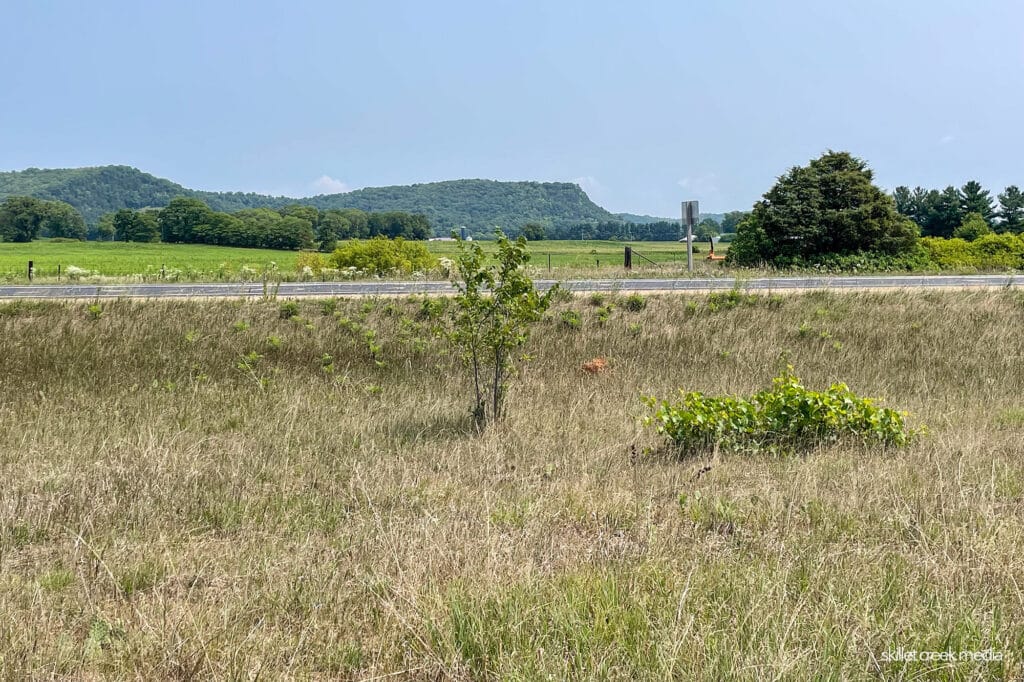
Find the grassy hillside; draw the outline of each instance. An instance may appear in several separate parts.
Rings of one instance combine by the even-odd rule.
[[[200,198],[216,211],[231,211],[259,207],[277,208],[293,203],[309,204],[321,209],[338,208],[357,208],[369,211],[406,211],[426,214],[439,234],[447,234],[452,228],[463,225],[475,230],[490,231],[496,225],[510,230],[531,221],[559,225],[590,221],[615,220],[614,216],[592,202],[577,185],[566,183],[506,182],[484,180],[459,180],[435,183],[362,189],[348,193],[294,199],[249,193],[196,191],[126,166],[107,166],[92,168],[66,169],[29,169],[24,171],[0,173],[0,199],[14,195],[25,195],[65,201],[78,209],[91,225],[105,213],[123,208],[163,207],[176,195]]]
[[[1024,304],[1018,291],[814,294],[742,299],[735,308],[703,297],[652,297],[639,313],[617,300],[607,320],[589,298],[558,304],[523,351],[535,357],[511,389],[508,423],[478,436],[471,427],[467,378],[420,300],[299,301],[300,319],[283,319],[275,302],[45,304],[28,301],[0,308],[0,679],[366,679],[1007,680],[1022,679],[1024,527],[1024,366],[1020,361]],[[848,442],[789,457],[724,452],[679,459],[637,424],[642,393],[670,397],[679,389],[746,395],[768,384],[783,354],[814,389],[840,380],[929,426],[931,433],[905,449],[885,451]],[[1000,652],[1001,662],[886,662],[899,650]],[[580,370],[582,362],[605,356],[612,369],[596,376]],[[369,354],[364,330],[372,330],[380,352]],[[562,322],[569,308],[581,316],[578,326]]]

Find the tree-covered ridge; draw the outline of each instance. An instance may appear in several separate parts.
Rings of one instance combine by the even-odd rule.
[[[577,184],[565,183],[505,182],[486,180],[465,180],[363,189],[343,194],[322,195],[300,199],[262,195],[253,193],[196,191],[128,166],[104,166],[73,169],[33,169],[0,173],[0,200],[12,196],[29,196],[43,199],[64,201],[79,210],[90,225],[96,225],[102,215],[122,209],[162,208],[177,196],[201,199],[214,211],[229,212],[260,208],[278,209],[297,203],[324,210],[350,208],[371,212],[396,211],[425,214],[439,235],[447,235],[452,228],[465,225],[472,233],[491,234],[495,225],[513,231],[531,221],[553,227],[586,222],[616,221],[614,216],[592,202]]]
[[[512,182],[475,179],[362,189],[343,194],[316,196],[307,201],[320,209],[341,208],[356,208],[366,211],[399,211],[423,213],[443,233],[460,226],[466,226],[472,233],[491,234],[495,225],[513,231],[530,222],[541,222],[555,227],[587,221],[615,221],[614,216],[592,202],[579,186],[571,183]]]

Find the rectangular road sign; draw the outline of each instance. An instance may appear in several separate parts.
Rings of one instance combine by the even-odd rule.
[[[700,222],[699,217],[699,201],[684,201],[682,204],[682,211],[683,225],[686,227],[692,227],[696,225]]]

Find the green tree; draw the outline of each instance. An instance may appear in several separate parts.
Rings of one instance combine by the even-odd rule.
[[[979,182],[973,180],[966,183],[960,190],[960,208],[966,220],[967,214],[978,213],[986,223],[991,225],[996,213],[993,199],[989,191],[983,189]]]
[[[335,250],[339,238],[350,238],[352,229],[350,221],[339,211],[325,211],[320,219],[317,231],[317,237],[318,247],[320,251],[329,253]]]
[[[783,267],[829,254],[846,254],[858,252],[897,254],[911,250],[916,242],[918,231],[913,222],[897,213],[894,200],[873,184],[873,174],[864,162],[845,152],[830,151],[806,166],[793,168],[755,205],[750,217],[740,223],[736,239],[732,243],[728,255],[731,262],[742,265],[765,263]]]
[[[923,235],[948,238],[963,221],[964,214],[961,207],[961,196],[959,190],[951,186],[941,192],[917,187],[912,191],[904,186],[894,189],[893,198],[898,212],[918,225]]]
[[[0,241],[23,242],[30,242],[39,236],[41,228],[46,212],[46,202],[32,197],[16,196],[7,198],[0,206]]]
[[[243,245],[245,241],[244,226],[241,220],[229,214],[221,212],[210,212],[206,223],[197,225],[192,228],[192,242],[216,245]]]
[[[980,213],[973,212],[966,215],[963,223],[954,230],[953,237],[963,239],[967,241],[974,241],[980,237],[991,233],[989,226]]]
[[[735,233],[740,222],[748,216],[750,212],[742,211],[732,211],[724,214],[721,224],[721,231],[723,234],[728,233]]]
[[[713,220],[709,219],[703,219],[694,229],[694,235],[697,240],[709,241],[714,237],[718,236],[719,232],[719,224]]]
[[[999,215],[1000,220],[999,229],[1003,232],[1021,233],[1024,229],[1024,193],[1016,186],[1009,186],[998,197],[1000,206]]]
[[[121,209],[113,215],[112,224],[115,231],[115,237],[118,241],[135,242],[158,242],[160,237],[160,230],[157,216],[151,211],[136,211],[129,209]]]
[[[194,243],[193,232],[197,226],[209,224],[212,211],[204,202],[198,199],[183,197],[178,197],[171,200],[165,208],[159,211],[158,219],[160,234],[163,241],[170,243]]]
[[[318,225],[320,218],[320,212],[316,207],[300,204],[291,204],[280,209],[279,211],[282,216],[290,216],[299,218],[308,221],[314,228]]]
[[[114,240],[116,230],[113,223],[114,213],[108,213],[101,216],[95,228],[95,238],[101,241],[110,241]]]
[[[916,218],[917,214],[917,205],[914,195],[908,187],[904,186],[900,186],[895,188],[893,195],[894,202],[897,210],[900,214],[908,217],[917,222]]]
[[[554,288],[542,294],[535,287],[523,268],[529,259],[524,237],[512,242],[498,229],[496,263],[487,263],[484,253],[478,243],[458,240],[458,292],[453,312],[451,339],[460,352],[470,370],[474,394],[473,417],[478,428],[501,419],[508,381],[516,369],[515,350],[527,343],[531,327],[540,320],[550,305]]]
[[[541,241],[546,239],[546,230],[544,225],[536,222],[531,222],[526,224],[522,228],[522,236],[528,241]]]
[[[73,206],[61,201],[48,201],[43,204],[40,226],[41,234],[46,237],[67,238],[85,240],[87,236],[87,227],[83,217]]]
[[[963,223],[964,213],[961,204],[960,192],[954,186],[948,186],[941,192],[934,190],[928,193],[926,209],[928,224],[924,232],[928,236],[935,236],[949,238],[957,227]]]

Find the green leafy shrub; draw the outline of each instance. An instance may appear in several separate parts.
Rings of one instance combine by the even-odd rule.
[[[891,446],[905,446],[916,433],[906,426],[906,414],[878,406],[870,399],[857,396],[844,384],[835,384],[823,392],[812,391],[802,385],[790,366],[772,381],[772,387],[747,398],[728,396],[707,396],[698,392],[681,393],[681,399],[677,404],[648,397],[643,400],[655,413],[644,418],[645,425],[651,426],[682,448],[692,450],[718,445],[734,449],[751,449],[787,450],[850,438]]]
[[[299,315],[300,309],[298,303],[294,301],[287,301],[289,302],[282,303],[279,308],[279,315],[280,319],[291,319],[296,317]]]
[[[918,243],[900,254],[861,251],[847,254],[822,254],[812,258],[796,258],[788,263],[788,267],[832,273],[869,272],[917,272],[937,269],[937,265],[929,256],[929,252]]]
[[[581,316],[576,311],[570,310],[562,312],[560,317],[562,325],[570,329],[579,329],[581,326]]]
[[[973,241],[959,239],[923,238],[921,243],[932,261],[941,269],[955,269],[972,268],[992,270],[1017,269],[1024,268],[1024,239],[1017,235],[1005,233],[1003,234],[983,234]]]
[[[638,312],[643,310],[646,308],[647,302],[645,298],[640,294],[635,293],[626,297],[623,302],[623,306],[630,312]]]
[[[969,242],[972,242],[984,235],[991,234],[991,230],[988,224],[980,213],[972,212],[965,217],[961,225],[955,228],[953,233],[953,237],[963,239]]]
[[[334,251],[330,257],[331,265],[337,269],[354,270],[360,272],[379,275],[396,274],[409,274],[415,272],[426,272],[438,266],[437,258],[421,243],[405,241],[401,238],[390,239],[383,237],[377,237],[369,240],[352,240]]]

